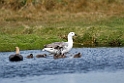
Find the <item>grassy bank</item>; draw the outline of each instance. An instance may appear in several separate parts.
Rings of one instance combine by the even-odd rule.
[[[48,0],[52,2],[45,3],[47,2],[42,2],[42,6],[41,7],[37,4],[33,2],[31,2],[32,6],[27,4],[26,2],[21,5],[19,4],[21,3],[14,4],[12,5],[13,1],[7,2],[7,0],[2,0],[5,1],[3,5],[1,2],[0,4],[2,4],[0,10],[0,51],[14,51],[16,46],[19,46],[21,50],[34,49],[42,49],[44,45],[52,42],[61,41],[67,41],[67,35],[70,31],[74,31],[78,36],[74,38],[74,46],[84,47],[85,46],[124,46],[124,6],[122,0],[105,0],[107,1],[101,0],[95,0],[97,1],[91,0],[82,0],[78,0],[75,2],[71,2],[71,0],[55,0],[58,2],[54,3],[53,4],[53,0]],[[39,2],[45,0],[38,0]],[[33,8],[35,10],[30,10]],[[7,4],[9,5],[11,6],[7,6]],[[32,1],[34,0],[29,0]]]
[[[12,30],[11,27],[1,28],[0,33],[1,33],[0,38],[0,50],[3,51],[13,51],[17,45],[18,46],[22,49],[20,50],[31,49],[42,49],[44,45],[52,42],[59,41],[67,41],[67,34],[71,31],[73,31],[79,36],[75,37],[74,36],[75,47],[76,45],[81,46],[124,46],[124,22],[124,17],[119,18],[115,17],[113,17],[111,18],[106,20],[102,20],[97,22],[89,23],[91,24],[87,23],[83,24],[83,22],[79,21],[73,22],[59,23],[47,26],[40,26],[42,25],[36,26],[24,26],[14,27]],[[16,29],[17,28],[19,29]]]

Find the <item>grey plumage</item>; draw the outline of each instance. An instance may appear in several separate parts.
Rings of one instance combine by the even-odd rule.
[[[47,48],[51,48],[58,49],[63,48],[68,46],[68,43],[64,42],[53,42],[55,43],[48,44],[43,47]]]
[[[74,32],[70,32],[68,35],[68,41],[66,42],[56,42],[49,44],[45,45],[43,50],[41,51],[47,51],[54,54],[64,54],[68,52],[72,49],[73,45],[73,38],[71,37],[75,36],[75,33]]]

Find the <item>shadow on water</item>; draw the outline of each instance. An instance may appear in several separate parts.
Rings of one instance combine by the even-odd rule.
[[[43,52],[40,50],[33,50],[21,51],[22,56],[23,54],[24,59],[23,61],[17,62],[10,62],[8,58],[9,56],[10,55],[14,53],[15,52],[0,52],[0,78],[6,78],[19,77],[32,76],[49,75],[61,74],[70,73],[87,73],[93,71],[116,71],[123,70],[124,68],[124,48],[117,48],[119,47],[113,48],[100,47],[98,48],[74,48],[67,54],[67,58],[59,59],[53,59],[53,57],[46,52]],[[45,58],[36,58],[35,54],[43,54],[46,53],[48,56]],[[73,58],[73,55],[80,52],[82,55],[82,57],[80,58]],[[32,59],[28,59],[25,57],[31,53],[34,54],[34,58]]]

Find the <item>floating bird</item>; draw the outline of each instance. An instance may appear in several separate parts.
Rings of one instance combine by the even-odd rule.
[[[33,54],[31,54],[26,57],[28,58],[33,58]]]
[[[74,32],[70,32],[68,35],[68,41],[66,42],[55,42],[44,46],[46,47],[41,51],[45,51],[55,54],[61,54],[59,55],[63,54],[62,55],[68,52],[72,49],[73,45],[73,38],[71,37],[75,36],[75,33]]]
[[[74,58],[80,58],[81,57],[81,53],[78,53],[74,55]]]
[[[35,56],[38,58],[44,58],[48,55],[44,54],[39,54]]]
[[[16,54],[13,54],[9,56],[9,60],[12,61],[22,61],[23,60],[23,56],[21,55],[20,54],[19,47],[16,47]]]
[[[62,58],[66,58],[67,57],[63,54],[54,54],[53,58],[56,59]]]

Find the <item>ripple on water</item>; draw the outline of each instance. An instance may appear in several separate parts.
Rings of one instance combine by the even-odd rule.
[[[46,57],[48,58],[39,58],[27,59],[26,56],[31,53],[35,54],[33,55],[40,54],[45,53],[39,50],[33,50],[21,51],[21,53],[24,57],[24,60],[20,62],[9,62],[8,58],[10,54],[12,54],[15,52],[0,52],[0,77],[5,78],[20,77],[31,76],[48,75],[60,74],[67,73],[86,73],[92,71],[117,71],[121,69],[122,71],[124,68],[124,48],[73,48],[70,52],[70,54],[66,54],[69,56],[66,58],[62,59],[53,59],[53,57],[51,56]],[[79,52],[83,55],[82,56],[81,58],[70,58],[73,57],[69,55],[73,55]]]

